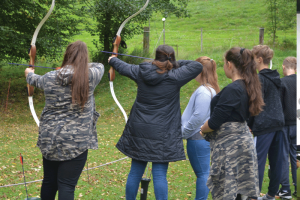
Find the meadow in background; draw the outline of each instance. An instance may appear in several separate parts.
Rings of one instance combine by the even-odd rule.
[[[264,3],[259,0],[245,1],[247,0],[234,1],[224,0],[204,1],[190,0],[188,7],[191,14],[190,18],[179,19],[174,16],[166,17],[165,28],[165,43],[173,46],[176,52],[178,46],[178,55],[176,59],[188,59],[192,60],[205,55],[216,60],[219,83],[221,89],[230,83],[223,71],[223,56],[226,50],[234,46],[238,46],[250,49],[259,42],[259,28],[265,26],[266,17]],[[25,67],[9,66],[4,63],[0,63],[2,67],[0,73],[0,81],[2,86],[0,92],[0,174],[0,186],[23,182],[22,169],[18,156],[21,152],[24,157],[25,176],[27,181],[42,179],[42,156],[36,145],[38,130],[29,110],[24,73]],[[90,150],[88,157],[88,168],[126,157],[115,148],[115,146],[125,126],[122,114],[112,98],[110,93],[107,75],[107,70],[102,80],[95,90],[96,108],[101,115],[97,123],[99,150]],[[125,199],[125,186],[130,166],[130,158],[112,164],[89,171],[89,181],[87,172],[83,172],[79,180],[75,193],[76,199]],[[169,199],[195,199],[195,176],[188,160],[170,163],[168,172],[169,192]],[[163,43],[161,14],[157,14],[144,26],[150,26],[150,48],[148,54],[143,54],[143,33],[127,41],[128,49],[122,51],[123,53],[154,58],[153,52],[157,46]],[[296,30],[278,31],[278,39],[274,48],[273,69],[277,69],[282,76],[282,61],[288,56],[296,56]],[[136,96],[136,84],[130,79],[117,75],[114,82],[115,94],[128,115]],[[24,185],[0,188],[0,199],[24,199],[26,195]],[[181,89],[181,111],[185,108],[193,92],[198,86],[196,81],[191,81]],[[92,43],[93,37],[83,29],[81,34],[76,36],[73,40],[81,40],[87,43],[92,59],[96,52],[96,48]],[[35,89],[34,104],[38,117],[44,106],[44,95],[42,91]],[[29,197],[39,196],[41,182],[28,184]],[[61,63],[60,61],[49,63],[46,58],[38,58],[36,65],[52,67],[58,67]],[[118,57],[127,62],[136,63],[143,62],[143,60],[120,56]],[[154,199],[153,185],[151,180],[148,192],[148,199]],[[266,169],[262,192],[266,194],[268,178]],[[265,33],[264,44],[271,44],[271,38]],[[36,73],[42,75],[50,70],[37,68]],[[201,52],[201,27],[203,31],[203,49]],[[10,88],[7,107],[7,111],[5,112],[8,88]],[[22,63],[28,63],[27,59]]]

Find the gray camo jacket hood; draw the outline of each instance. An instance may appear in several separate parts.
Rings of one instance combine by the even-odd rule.
[[[71,83],[73,76],[73,69],[71,65],[68,65],[58,70],[57,71],[57,77],[56,77],[58,82],[61,84],[59,85],[66,86]]]

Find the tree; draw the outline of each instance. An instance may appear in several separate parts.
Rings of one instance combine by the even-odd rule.
[[[27,0],[2,0],[0,12],[0,59],[5,61],[12,60],[28,59],[28,52],[33,34],[36,28],[49,9],[52,1],[50,0],[41,0],[37,1]],[[81,20],[73,16],[80,16],[80,12],[76,8],[75,0],[57,0],[55,5],[54,10],[46,22],[42,27],[38,35],[36,44],[37,48],[37,56],[44,56],[50,59],[57,59],[62,51],[62,47],[65,47],[69,43],[69,39],[80,31],[76,25],[83,20]]]
[[[103,50],[107,51],[111,50],[113,39],[115,36],[121,23],[128,17],[136,12],[145,4],[146,0],[83,0],[86,4],[85,8],[93,17],[97,24],[95,28],[89,24],[86,28],[92,35],[98,35],[99,39],[93,41],[98,50],[98,51]],[[160,12],[163,17],[168,17],[171,13],[179,17],[189,17],[188,12],[186,9],[188,0],[179,0],[175,1],[167,0],[151,0],[149,4],[145,10],[141,13],[129,21],[123,29],[121,35],[122,40],[124,41],[131,38],[136,34],[141,33],[145,24],[151,17],[153,13]],[[97,60],[102,60],[106,59],[108,55],[102,55],[98,54]]]
[[[272,38],[273,45],[275,45],[275,42],[277,38],[276,34],[277,30],[286,30],[291,29],[296,27],[296,1],[294,0],[266,0],[267,10],[267,25],[268,31]]]

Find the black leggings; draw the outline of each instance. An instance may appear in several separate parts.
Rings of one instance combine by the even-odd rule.
[[[52,161],[48,160],[43,157],[43,161],[44,177],[41,190],[41,200],[54,200],[57,190],[59,191],[58,196],[58,200],[74,200],[74,195],[75,187],[86,162],[88,153],[88,150],[83,153],[77,157],[71,160],[63,161]]]

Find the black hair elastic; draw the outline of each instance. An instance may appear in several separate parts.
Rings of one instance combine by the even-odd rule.
[[[246,48],[241,48],[240,52],[241,56],[242,54],[245,49]]]
[[[168,60],[171,61],[171,56],[168,56]]]

